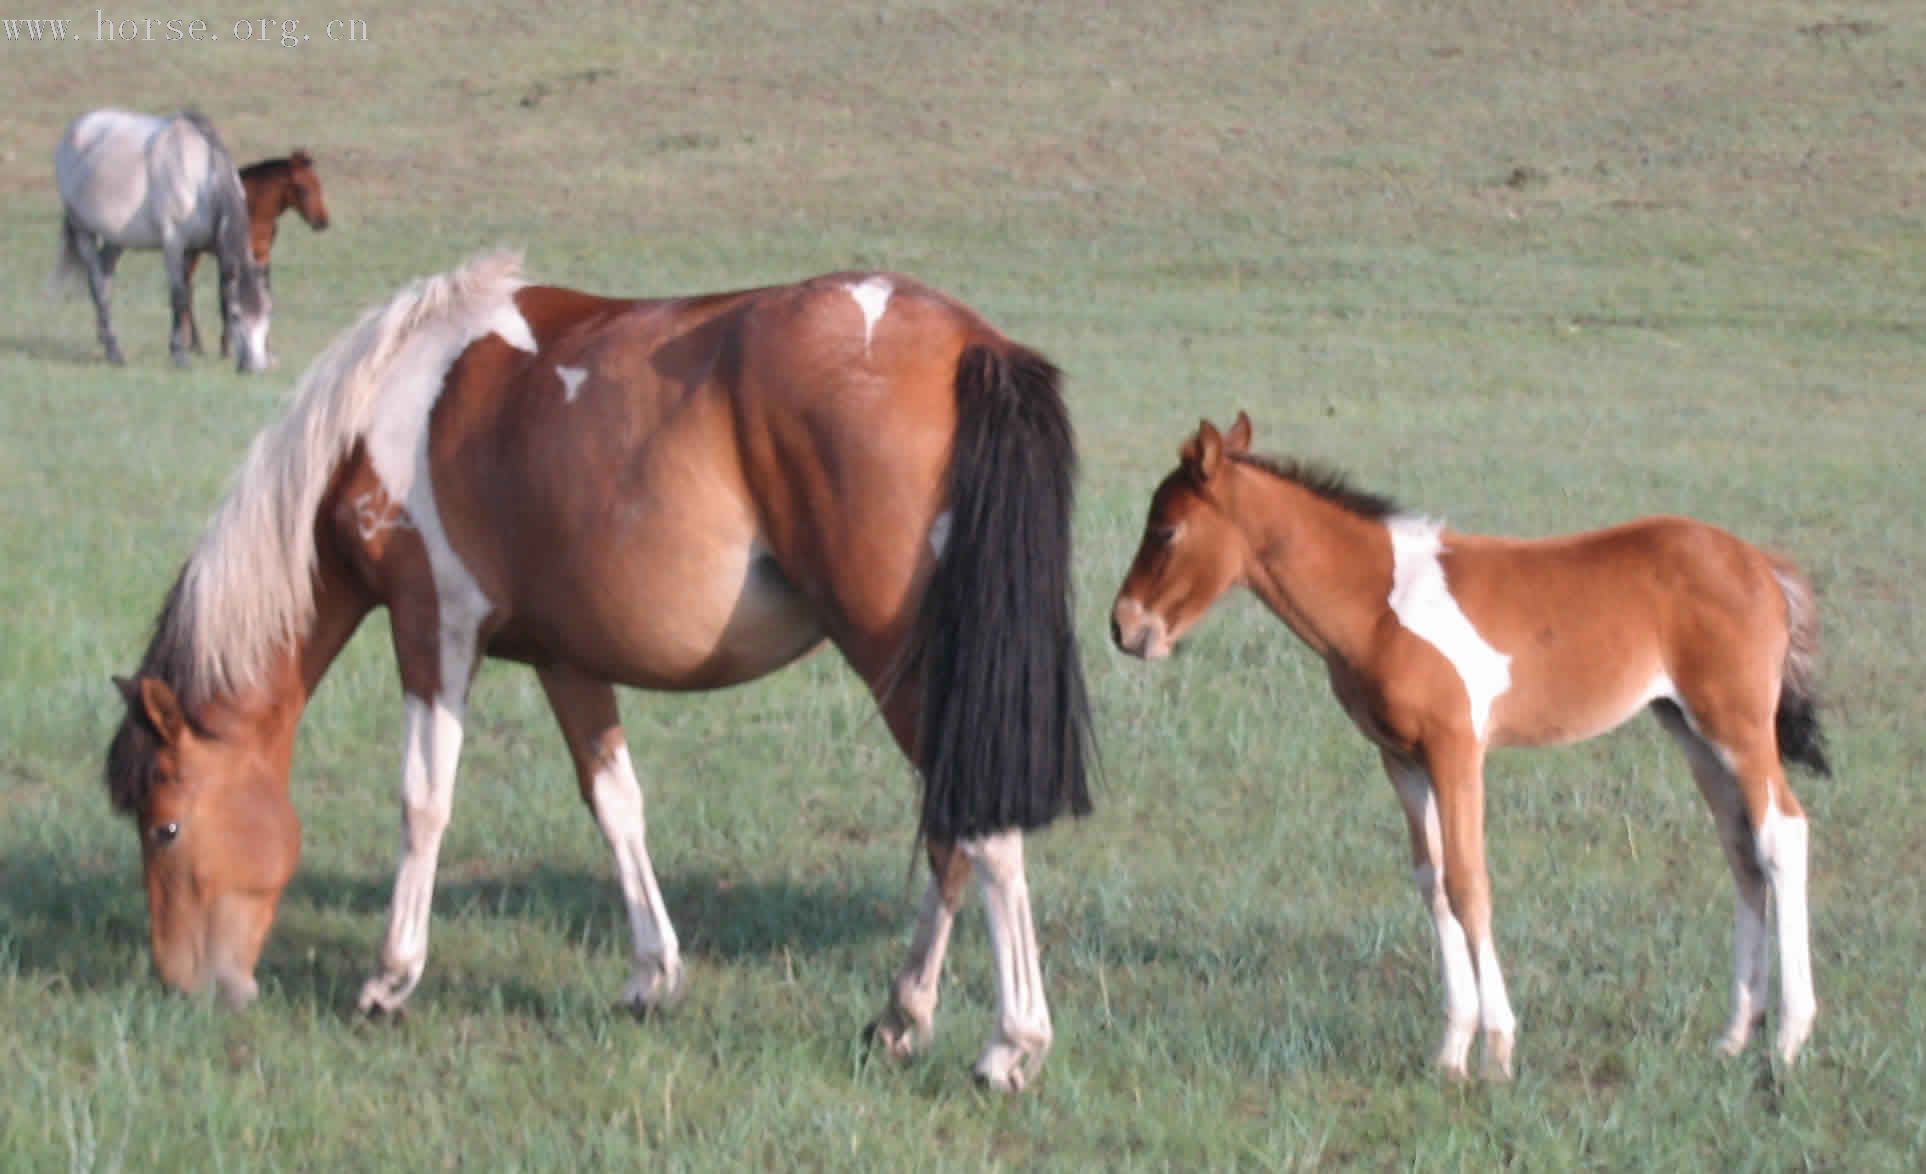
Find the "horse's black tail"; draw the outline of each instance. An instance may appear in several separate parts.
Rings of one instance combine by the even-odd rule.
[[[1042,356],[1012,343],[969,345],[960,358],[956,377],[957,417],[947,499],[951,522],[916,620],[912,642],[922,697],[917,759],[924,785],[920,832],[926,838],[949,842],[1005,830],[1041,828],[1063,812],[1084,815],[1091,807],[1086,775],[1092,756],[1089,709],[1072,619],[1071,528],[1076,461],[1073,431],[1059,389],[1059,371]]]
[[[1817,667],[1819,632],[1817,609],[1811,585],[1793,564],[1775,557],[1772,570],[1787,603],[1788,643],[1775,719],[1779,753],[1783,762],[1797,763],[1828,777],[1832,771],[1825,753],[1825,741],[1818,714],[1817,687]]]

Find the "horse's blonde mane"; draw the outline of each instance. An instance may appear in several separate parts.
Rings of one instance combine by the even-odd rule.
[[[385,375],[401,350],[426,327],[486,318],[522,285],[520,253],[503,250],[478,255],[457,270],[412,282],[385,304],[369,310],[315,359],[293,390],[287,415],[260,432],[185,566],[157,626],[145,671],[160,671],[190,706],[257,685],[273,652],[297,636],[314,618],[315,519],[321,500],[342,459],[365,434],[383,390]]]

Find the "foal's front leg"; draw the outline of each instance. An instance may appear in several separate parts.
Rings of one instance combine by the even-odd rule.
[[[615,693],[611,685],[565,668],[549,667],[537,672],[567,742],[577,773],[579,787],[612,851],[632,935],[632,972],[621,999],[622,1005],[639,1014],[672,1003],[681,993],[685,975],[677,939],[647,851],[643,796],[619,722]]]

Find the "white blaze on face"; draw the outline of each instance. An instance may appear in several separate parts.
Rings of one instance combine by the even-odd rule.
[[[864,315],[864,346],[866,355],[869,351],[875,327],[882,317],[893,292],[893,285],[887,278],[872,277],[846,287]]]
[[[565,402],[573,402],[588,374],[585,368],[558,365],[555,369],[564,387]]]
[[[1496,651],[1478,632],[1453,597],[1440,559],[1442,551],[1441,524],[1424,518],[1399,517],[1387,523],[1394,554],[1393,584],[1387,601],[1403,627],[1435,647],[1453,667],[1466,689],[1474,731],[1481,739],[1485,736],[1493,703],[1510,687],[1509,656]]]

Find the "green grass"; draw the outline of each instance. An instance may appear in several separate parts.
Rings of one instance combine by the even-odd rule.
[[[1923,624],[1926,295],[1926,24],[1913,4],[1714,0],[1687,7],[1492,3],[995,5],[944,0],[849,9],[776,0],[532,14],[369,2],[367,44],[0,46],[0,651],[0,1151],[6,1168],[1188,1167],[1917,1169],[1926,1157],[1925,883],[1918,850]],[[887,264],[953,290],[1066,367],[1085,460],[1078,534],[1079,613],[1107,768],[1095,817],[1035,839],[1030,869],[1059,1044],[1035,1090],[1010,1101],[974,1092],[966,1076],[993,1002],[979,912],[959,927],[932,1056],[902,1069],[867,1063],[857,1037],[901,958],[912,912],[913,784],[854,679],[831,655],[726,695],[626,698],[627,729],[649,794],[652,850],[692,968],[684,1004],[644,1025],[609,1010],[626,974],[626,938],[609,864],[530,675],[494,665],[478,681],[425,980],[398,1028],[357,1023],[350,1008],[379,940],[393,868],[398,707],[383,621],[367,624],[308,712],[295,769],[305,857],[261,966],[265,998],[239,1017],[163,994],[149,975],[135,844],[96,781],[118,705],[107,676],[131,668],[168,583],[252,436],[324,341],[400,282],[502,241],[523,246],[538,277],[610,292],[683,293]],[[1498,755],[1489,814],[1498,933],[1522,1027],[1515,1084],[1442,1086],[1426,1068],[1440,1021],[1430,929],[1408,885],[1401,815],[1309,656],[1249,600],[1224,606],[1181,657],[1153,670],[1107,651],[1103,619],[1153,487],[1187,428],[1249,408],[1263,449],[1319,458],[1465,529],[1548,534],[1658,511],[1691,512],[1797,556],[1822,589],[1836,780],[1798,783],[1812,816],[1817,1035],[1795,1071],[1708,1055],[1725,1013],[1731,886],[1684,767],[1649,723],[1580,749]],[[160,109],[202,104],[244,161],[305,145],[317,154],[336,222],[325,236],[287,220],[276,251],[275,376],[168,368],[158,260],[129,256],[115,298],[126,369],[101,365],[87,308],[41,297],[57,234],[49,154],[67,118],[99,104]]]

